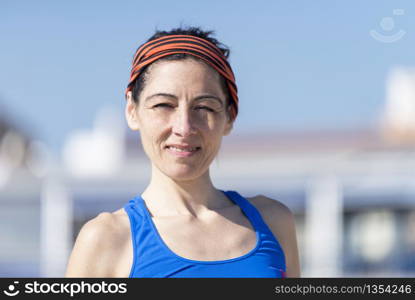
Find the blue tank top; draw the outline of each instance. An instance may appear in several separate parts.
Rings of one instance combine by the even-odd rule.
[[[150,277],[163,278],[169,277],[206,278],[210,277],[221,278],[234,278],[238,277],[255,278],[274,278],[285,277],[286,268],[284,252],[278,241],[262,218],[259,212],[250,202],[235,191],[221,191],[238,206],[249,220],[256,233],[256,246],[249,252],[241,256],[231,259],[215,261],[200,261],[188,259],[175,254],[164,242],[160,236],[142,197],[137,196],[129,201],[124,208],[130,219],[131,233],[133,244],[133,262],[129,277],[138,278],[146,278]]]

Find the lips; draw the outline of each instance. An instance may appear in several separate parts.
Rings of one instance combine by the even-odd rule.
[[[189,157],[193,155],[198,152],[201,148],[200,146],[196,146],[187,144],[186,145],[180,144],[170,144],[172,145],[168,145],[165,147],[168,152],[175,156],[180,157]]]
[[[194,152],[200,149],[202,147],[196,146],[188,145],[172,144],[171,145],[167,145],[166,148],[179,152]]]

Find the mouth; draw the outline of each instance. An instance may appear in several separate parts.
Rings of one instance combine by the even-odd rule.
[[[192,147],[188,146],[170,145],[169,145],[164,148],[168,150],[169,154],[170,153],[177,156],[182,157],[187,157],[192,155],[199,151],[202,148],[198,146]]]

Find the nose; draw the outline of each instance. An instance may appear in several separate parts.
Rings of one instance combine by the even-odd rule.
[[[197,132],[196,131],[196,130],[194,122],[190,112],[189,111],[186,107],[181,107],[183,108],[179,109],[175,112],[172,129],[174,134],[178,135],[182,137],[187,137]]]

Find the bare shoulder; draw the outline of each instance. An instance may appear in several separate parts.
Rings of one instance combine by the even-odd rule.
[[[281,244],[284,244],[287,236],[295,231],[295,220],[294,215],[290,209],[283,203],[277,200],[267,197],[263,195],[258,195],[254,197],[247,198],[258,210],[266,223],[270,228]]]
[[[247,198],[260,212],[263,217],[265,218],[269,216],[276,220],[277,216],[284,219],[290,219],[294,218],[294,216],[290,209],[283,203],[277,200],[267,197],[263,195],[258,195],[253,197]]]
[[[103,212],[99,214],[94,218],[85,223],[81,229],[78,238],[85,238],[90,242],[102,244],[112,244],[120,239],[122,239],[129,224],[128,221],[128,216],[120,210],[113,212]]]
[[[284,252],[286,259],[287,273],[287,277],[300,277],[300,268],[298,248],[295,220],[294,214],[292,212],[285,204],[277,200],[261,195],[256,195],[258,196],[246,198],[257,208],[263,219],[279,242]]]
[[[69,259],[65,276],[68,277],[117,277],[121,275],[119,267],[124,263],[122,254],[127,253],[130,240],[128,216],[121,210],[113,212],[103,212],[87,222],[83,225],[77,237],[71,254]]]

